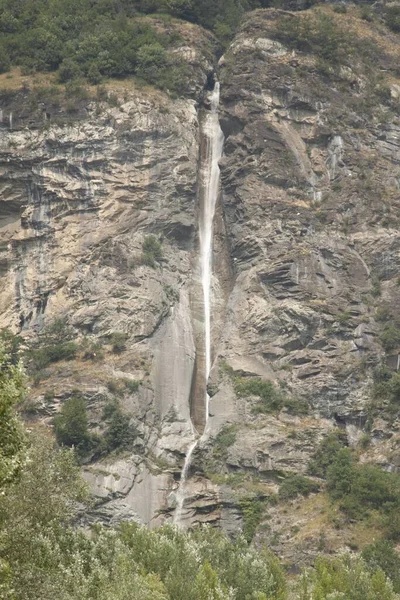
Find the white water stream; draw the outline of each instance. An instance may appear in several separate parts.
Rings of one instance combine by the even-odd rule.
[[[210,110],[205,114],[202,129],[205,145],[204,155],[201,160],[201,179],[200,184],[201,194],[199,232],[199,248],[201,281],[203,294],[204,320],[205,365],[204,374],[206,385],[210,374],[212,354],[211,349],[211,309],[212,275],[213,224],[220,183],[220,176],[219,161],[223,151],[224,137],[219,122],[218,112],[220,95],[220,85],[216,81],[214,89],[210,95]],[[178,525],[182,524],[182,512],[187,490],[186,484],[194,450],[206,434],[209,415],[209,397],[206,391],[205,404],[205,427],[203,435],[195,440],[190,446],[187,452],[176,497],[177,506],[175,510],[174,523]]]

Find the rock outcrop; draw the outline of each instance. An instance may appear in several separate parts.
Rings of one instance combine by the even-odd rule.
[[[202,90],[216,67],[221,84],[221,123],[226,139],[221,168],[221,198],[215,221],[213,334],[214,364],[209,383],[210,415],[208,436],[194,452],[185,517],[187,522],[218,522],[230,533],[243,526],[243,502],[249,497],[264,498],[275,493],[285,473],[304,473],[318,441],[336,426],[346,430],[349,444],[356,445],[369,421],[371,441],[362,458],[398,470],[398,425],[385,418],[372,422],[370,406],[373,369],[384,363],[392,370],[398,369],[398,346],[382,347],[383,323],[398,320],[400,303],[399,270],[400,126],[398,117],[400,40],[381,26],[361,20],[354,11],[346,15],[345,33],[365,43],[365,55],[355,53],[354,67],[321,62],[312,49],[296,50],[278,26],[282,19],[307,19],[310,12],[288,13],[271,9],[248,14],[234,41],[217,66],[212,39],[190,25],[190,36],[181,53],[193,68],[193,84],[186,98],[172,99],[162,93],[128,83],[110,89],[103,99],[84,102],[62,123],[36,107],[32,119],[26,113],[28,91],[18,93],[20,113],[13,93],[4,98],[0,146],[0,324],[33,341],[55,317],[66,318],[79,340],[100,341],[104,346],[101,360],[79,358],[47,367],[29,392],[36,418],[48,423],[76,387],[86,398],[94,430],[102,431],[102,408],[119,390],[121,403],[138,432],[132,452],[87,464],[84,474],[99,501],[87,519],[107,520],[137,519],[153,527],[170,518],[182,461],[193,436],[189,410],[196,356],[193,323],[193,281],[197,266],[198,230],[197,181]],[[268,540],[289,563],[308,562],[319,548],[321,519],[312,527],[313,498],[297,503],[298,519],[284,516],[287,505],[272,507],[270,529],[258,532],[256,540]],[[259,414],[256,395],[238,393],[237,382],[251,378],[269,382],[292,402],[273,414]],[[145,256],[144,241],[153,234],[161,244],[162,256],[155,262]],[[126,350],[115,354],[109,345],[115,331],[126,335]],[[344,16],[324,8],[332,21],[343,23]],[[319,495],[317,509],[322,516],[326,507]],[[340,544],[332,533],[332,549]]]

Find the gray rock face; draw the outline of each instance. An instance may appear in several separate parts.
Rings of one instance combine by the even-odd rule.
[[[332,77],[323,72],[315,56],[293,51],[276,38],[274,24],[283,14],[269,9],[250,14],[219,64],[222,96],[220,117],[226,140],[221,166],[222,188],[215,220],[213,302],[213,367],[209,382],[210,404],[209,430],[193,456],[183,522],[217,522],[230,533],[243,526],[241,501],[250,494],[262,498],[275,492],[285,473],[304,473],[319,440],[336,425],[347,430],[349,444],[356,446],[366,423],[374,368],[382,362],[397,370],[399,348],[393,347],[386,357],[379,336],[383,326],[376,314],[389,307],[392,320],[400,317],[399,250],[400,129],[394,108],[368,87],[370,81],[362,68],[340,67]],[[127,334],[126,350],[119,354],[107,349],[99,363],[79,359],[51,366],[31,394],[42,420],[48,423],[75,387],[84,392],[94,429],[101,431],[103,406],[113,397],[115,385],[125,385],[120,402],[138,431],[133,452],[85,466],[85,476],[99,501],[90,518],[113,522],[130,518],[154,526],[172,517],[180,468],[194,434],[190,420],[196,353],[193,308],[196,303],[198,231],[198,163],[200,147],[198,105],[211,65],[192,35],[191,43],[179,50],[194,71],[190,98],[173,100],[155,90],[117,89],[118,105],[90,102],[74,121],[8,130],[3,123],[0,140],[0,324],[33,340],[54,317],[66,317],[79,339],[108,342],[115,331]],[[309,406],[308,414],[257,414],[259,396],[238,397],[234,377],[268,380],[295,403]],[[371,425],[372,445],[363,458],[398,470],[398,433],[384,418]],[[143,243],[150,234],[161,240],[162,256],[152,267],[143,255]],[[394,40],[377,67],[394,77],[399,51]],[[293,538],[288,533],[278,552],[294,561]],[[309,550],[300,545],[307,557],[314,556],[316,544]],[[391,103],[396,101],[397,87],[393,83]],[[220,437],[229,427],[233,438]],[[140,382],[139,390],[125,383]],[[276,525],[283,514],[276,508]]]

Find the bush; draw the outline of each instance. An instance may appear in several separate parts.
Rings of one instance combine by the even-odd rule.
[[[137,380],[125,379],[124,382],[126,388],[129,392],[133,393],[138,391],[140,387],[140,381]]]
[[[303,575],[299,587],[298,600],[364,600],[396,600],[397,597],[393,591],[391,584],[386,578],[384,572],[380,569],[368,568],[367,564],[359,557],[348,554],[340,557],[331,558],[323,557],[317,559],[315,566]]]
[[[137,431],[130,423],[130,418],[122,412],[118,401],[106,403],[103,410],[103,418],[108,424],[108,428],[105,435],[105,446],[108,452],[117,450],[120,451],[126,450],[131,448],[135,439],[137,436]]]
[[[261,402],[256,405],[253,412],[260,413],[268,413],[281,410],[283,406],[283,394],[278,390],[276,388],[272,382],[263,380],[256,378],[247,378],[237,377],[234,382],[235,393],[240,397],[244,397],[255,396],[260,398]]]
[[[260,498],[251,496],[240,499],[240,506],[244,523],[243,530],[243,534],[247,542],[251,542],[264,513],[265,507],[265,502]]]
[[[117,354],[119,354],[123,352],[127,349],[126,344],[127,341],[129,336],[125,333],[121,332],[114,332],[111,336],[112,351]]]
[[[339,433],[333,433],[324,437],[309,463],[308,470],[310,474],[318,477],[325,478],[329,467],[336,459],[337,455],[343,447],[345,442],[343,436]]]
[[[220,448],[223,449],[227,448],[231,446],[235,443],[237,435],[236,431],[238,425],[232,424],[230,425],[225,425],[218,433],[215,439],[215,445]]]
[[[8,53],[2,45],[0,45],[0,73],[2,73],[6,72],[10,70],[11,64],[10,58]]]
[[[65,320],[61,319],[56,319],[51,325],[45,328],[38,341],[33,344],[27,353],[31,363],[32,370],[39,371],[52,363],[62,360],[70,360],[74,359],[79,349],[77,344],[72,340],[75,336],[74,331],[70,328]]]
[[[400,6],[391,6],[386,8],[384,16],[385,22],[388,27],[394,32],[399,33],[400,31]]]
[[[161,75],[167,66],[167,56],[165,50],[161,44],[155,41],[154,43],[145,45],[139,49],[137,57],[137,68],[136,72],[138,76],[143,78],[147,82],[155,84],[159,81]]]
[[[74,395],[64,403],[59,414],[54,419],[54,430],[57,441],[61,446],[74,447],[79,458],[83,458],[93,447],[93,438],[89,432],[88,427],[88,418],[86,404],[83,398],[78,395]]]
[[[137,435],[135,428],[130,423],[130,418],[121,412],[118,406],[111,416],[108,429],[105,436],[105,440],[107,449],[109,452],[116,450],[121,451],[126,450],[131,448]]]
[[[300,495],[307,496],[311,493],[315,493],[319,491],[319,486],[317,483],[310,479],[301,475],[293,474],[285,478],[284,482],[280,485],[279,492],[279,497],[286,500],[288,499],[292,499]]]
[[[270,381],[265,381],[259,378],[253,377],[242,377],[236,374],[230,366],[222,362],[221,370],[226,373],[233,379],[234,389],[237,396],[245,398],[255,396],[261,399],[252,409],[255,414],[268,414],[272,412],[277,412],[285,408],[290,414],[306,414],[309,408],[307,403],[303,400],[294,399],[287,396]]]
[[[386,325],[382,331],[379,336],[382,345],[387,352],[392,350],[400,346],[400,328],[395,324],[391,323]]]
[[[329,15],[323,12],[316,12],[300,17],[284,17],[278,21],[276,32],[276,37],[292,47],[304,52],[312,52],[318,55],[320,59],[334,65],[346,62],[354,50],[352,35],[347,29],[339,28],[335,20]]]
[[[145,237],[142,247],[143,251],[142,258],[142,263],[154,268],[157,262],[161,260],[163,255],[161,242],[153,235]]]
[[[378,540],[364,548],[362,552],[362,556],[371,571],[376,571],[377,569],[381,569],[393,584],[393,588],[396,593],[400,593],[400,555],[392,543],[386,540]]]
[[[343,448],[337,452],[333,461],[327,470],[327,489],[333,500],[338,500],[341,508],[350,518],[362,519],[372,510],[380,511],[384,515],[391,515],[396,513],[400,507],[400,479],[398,475],[386,472],[373,465],[355,463],[351,451],[347,448]],[[394,534],[394,527],[392,533]]]
[[[65,83],[80,78],[83,74],[79,64],[70,58],[66,58],[60,66],[58,75],[60,83]]]

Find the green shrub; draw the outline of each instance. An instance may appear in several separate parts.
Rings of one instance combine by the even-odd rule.
[[[124,379],[124,383],[126,388],[129,392],[133,393],[138,391],[140,387],[140,381],[136,380],[126,379]]]
[[[375,279],[373,282],[371,290],[371,293],[373,297],[377,297],[381,296],[382,291],[381,287],[381,283],[380,280]]]
[[[39,371],[52,363],[62,360],[70,360],[74,359],[78,351],[79,347],[73,340],[75,333],[68,325],[66,321],[62,319],[56,319],[52,324],[45,328],[39,339],[33,343],[27,353],[31,363],[31,369],[35,371]]]
[[[242,377],[236,374],[232,368],[225,362],[221,362],[220,367],[221,373],[225,373],[232,378],[235,392],[237,396],[245,398],[253,396],[260,398],[260,400],[252,409],[255,414],[267,414],[280,411],[284,408],[291,414],[306,414],[309,409],[308,403],[301,399],[296,399],[287,396],[270,381],[265,381],[256,377]]]
[[[13,334],[9,329],[5,328],[5,329],[0,330],[0,342],[3,346],[5,351],[9,357],[11,364],[15,365],[18,363],[20,355],[20,348],[23,341],[22,337],[18,335]]]
[[[347,6],[344,4],[338,4],[340,5],[335,5],[333,8],[334,12],[338,14],[346,14],[347,12]]]
[[[78,395],[74,395],[64,403],[59,414],[55,417],[53,422],[55,435],[58,443],[62,446],[74,447],[78,457],[83,458],[93,449],[96,444],[96,440],[89,431],[88,426],[88,418],[86,404],[83,398]]]
[[[391,323],[386,325],[381,333],[380,332],[379,338],[385,351],[390,351],[400,346],[400,328],[395,324]]]
[[[363,549],[362,556],[371,571],[375,571],[380,568],[391,581],[395,592],[400,594],[400,555],[391,542],[383,539],[374,542]]]
[[[395,5],[386,8],[384,15],[384,19],[387,26],[395,32],[398,33],[400,32],[400,6]]]
[[[125,392],[126,387],[124,381],[120,379],[112,379],[107,382],[107,387],[109,391],[113,394],[117,396],[123,396]]]
[[[9,71],[11,66],[11,62],[10,57],[8,53],[2,45],[0,45],[0,73],[3,73]]]
[[[227,448],[231,446],[235,443],[237,435],[237,425],[233,424],[229,425],[225,425],[218,433],[215,439],[215,445],[220,448],[223,449]]]
[[[157,83],[160,78],[160,76],[167,66],[167,56],[165,50],[161,44],[157,42],[150,44],[144,45],[139,49],[137,57],[137,68],[136,72],[139,77],[141,77],[150,83]]]
[[[120,451],[127,450],[131,448],[137,435],[137,431],[130,423],[130,418],[122,412],[121,408],[117,400],[106,404],[103,409],[103,419],[109,424],[104,439],[106,451],[111,452],[116,450]]]
[[[111,336],[110,340],[112,347],[112,351],[117,354],[119,354],[123,352],[127,349],[126,344],[127,341],[129,337],[128,334],[121,332],[114,332]]]
[[[400,479],[398,475],[384,471],[373,465],[355,463],[351,451],[347,448],[343,448],[336,453],[333,461],[327,469],[327,489],[332,499],[338,501],[342,510],[352,519],[361,519],[368,515],[370,510],[381,511],[382,515],[391,515],[396,514],[400,507]],[[394,534],[394,526],[391,533]]]
[[[244,523],[243,530],[243,534],[246,540],[250,543],[253,538],[257,528],[261,520],[265,510],[265,501],[258,497],[249,496],[241,499],[240,502],[240,506]]]
[[[310,479],[301,475],[293,474],[288,476],[287,476],[279,488],[279,497],[286,500],[288,499],[292,499],[300,495],[307,496],[311,493],[315,493],[319,491],[319,487],[320,487],[317,483]]]
[[[142,257],[142,263],[149,266],[154,268],[158,262],[162,259],[163,255],[161,242],[155,235],[145,236],[142,247],[143,252]]]
[[[255,396],[260,398],[261,402],[256,405],[253,412],[260,413],[267,413],[281,410],[283,406],[283,394],[278,390],[276,388],[272,382],[263,380],[256,378],[247,378],[237,377],[234,382],[234,387],[236,394],[240,397],[244,397]]]
[[[351,318],[351,313],[350,311],[346,311],[341,313],[340,312],[337,316],[337,319],[342,326],[346,326]]]
[[[78,63],[74,60],[70,58],[66,58],[60,66],[58,74],[59,80],[62,83],[64,83],[81,78],[83,74],[81,69]]]
[[[95,361],[102,360],[104,357],[102,345],[100,342],[92,341],[86,338],[82,342],[80,348],[83,354],[82,356],[83,360],[90,360]]]
[[[362,6],[360,12],[360,18],[368,22],[372,22],[373,20],[373,13],[370,7],[368,6]]]
[[[338,454],[343,448],[345,441],[344,437],[340,432],[329,434],[322,439],[308,466],[308,470],[311,475],[317,476],[322,478],[326,477],[329,466],[335,461]]]
[[[376,309],[375,316],[376,321],[385,322],[391,319],[391,312],[389,307],[387,306],[381,306]]]
[[[396,600],[397,596],[393,591],[391,584],[386,578],[384,572],[380,569],[369,568],[362,558],[349,553],[338,557],[317,557],[314,567],[302,575],[298,590],[298,600],[381,600]]]
[[[372,416],[376,414],[378,410],[387,417],[391,418],[398,414],[400,407],[400,373],[394,373],[385,367],[380,367],[374,371],[374,384],[372,390],[372,400],[370,408]]]
[[[315,11],[300,18],[286,17],[281,18],[277,23],[276,34],[277,38],[281,40],[290,46],[304,52],[312,52],[317,54],[319,58],[332,64],[347,62],[349,56],[354,52],[354,48],[353,37],[350,31],[344,27],[340,28],[331,16],[321,11]]]
[[[111,452],[116,450],[120,451],[127,450],[131,448],[136,437],[137,433],[135,429],[130,423],[130,419],[127,415],[123,414],[119,407],[111,414],[108,429],[105,436],[106,449]]]

